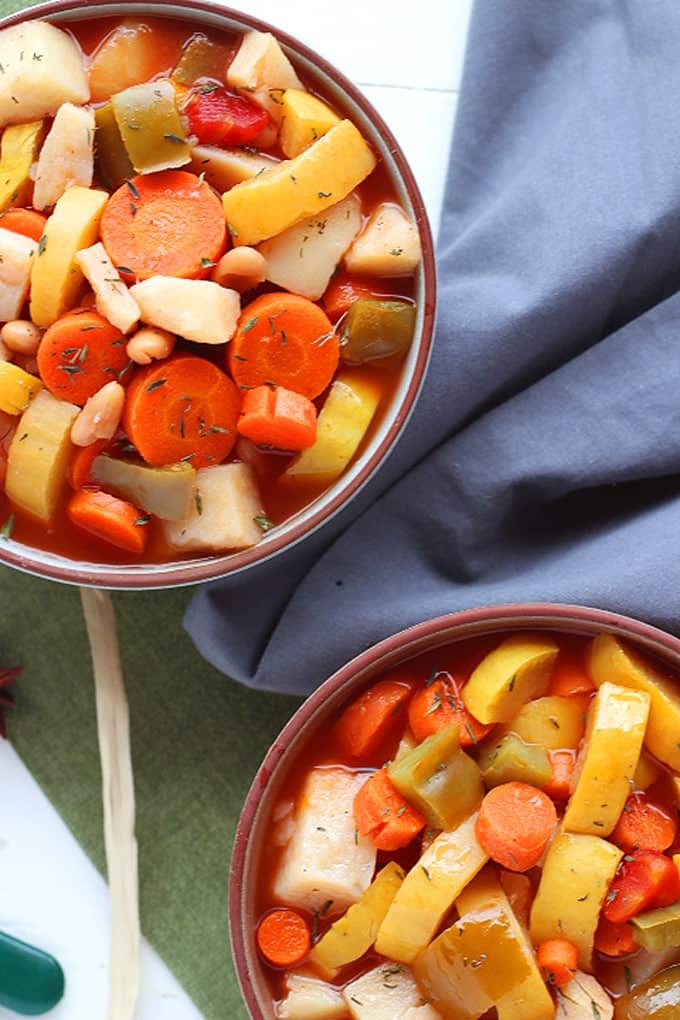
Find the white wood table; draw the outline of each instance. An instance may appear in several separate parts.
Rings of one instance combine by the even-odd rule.
[[[441,210],[449,148],[462,67],[463,53],[472,0],[421,0],[416,6],[401,0],[344,0],[340,8],[313,0],[251,0],[229,4],[281,27],[318,51],[361,87],[396,135],[419,183],[435,234]],[[48,1016],[56,1020],[96,1020],[105,1016],[108,986],[109,909],[106,885],[8,743],[0,740],[0,928],[54,953],[66,973],[67,990],[63,1000]],[[145,944],[143,952],[143,977],[137,1020],[200,1020],[200,1014],[153,951]],[[0,1020],[16,1016],[0,1007]]]

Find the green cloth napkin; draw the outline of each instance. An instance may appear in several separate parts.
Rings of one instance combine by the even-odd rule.
[[[141,911],[143,932],[208,1020],[245,1020],[246,1014],[233,970],[228,936],[227,891],[231,844],[238,816],[249,784],[270,742],[299,703],[293,698],[247,691],[206,664],[181,627],[182,615],[191,590],[113,594],[129,703],[137,805]],[[0,666],[26,662],[27,669],[16,684],[17,707],[7,712],[9,735],[14,747],[97,867],[105,871],[100,778],[91,661],[78,590],[0,568]]]

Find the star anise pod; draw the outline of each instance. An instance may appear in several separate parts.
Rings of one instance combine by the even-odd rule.
[[[13,707],[15,703],[15,699],[13,694],[9,689],[10,685],[14,682],[24,669],[23,665],[1,669],[0,667],[0,737],[6,738],[6,730],[4,721],[3,710],[6,707]]]

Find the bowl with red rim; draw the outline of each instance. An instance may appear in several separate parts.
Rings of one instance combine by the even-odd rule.
[[[311,771],[339,770],[362,775],[381,768],[386,756],[394,756],[399,734],[393,734],[366,758],[351,756],[339,719],[348,719],[342,713],[363,694],[382,682],[415,685],[415,690],[425,689],[442,673],[465,680],[477,664],[502,641],[523,635],[558,642],[561,686],[577,664],[581,671],[594,639],[619,642],[663,676],[680,685],[680,639],[649,625],[619,614],[583,606],[540,603],[525,603],[471,609],[424,621],[384,639],[344,665],[307,698],[273,742],[249,790],[236,831],[229,881],[229,913],[232,951],[245,1005],[252,1020],[271,1020],[288,1015],[282,1004],[291,990],[290,975],[328,986],[337,1017],[355,1017],[346,1001],[344,1013],[339,995],[366,972],[380,966],[408,970],[410,965],[381,955],[367,945],[361,958],[332,972],[308,954],[288,966],[270,964],[259,943],[258,928],[274,911],[291,908],[304,918],[313,947],[343,913],[326,917],[330,897],[316,876],[317,890],[325,902],[311,909],[286,900],[283,888],[289,877],[288,847],[292,844],[311,794],[307,779]],[[644,981],[680,956],[678,949],[655,956],[642,951],[615,961],[595,952],[594,975],[613,1000],[626,992],[626,983]],[[377,870],[390,858],[406,870],[417,865],[419,849],[412,861],[408,849],[390,853],[378,850]],[[431,990],[418,987],[418,1003],[426,1001]],[[465,749],[473,756],[479,752],[476,741]],[[436,693],[428,713],[436,716]],[[401,980],[398,976],[383,983],[389,987]],[[669,858],[678,839],[676,826],[675,844],[665,854]],[[350,903],[360,899],[356,890]]]
[[[162,0],[143,2],[67,2],[55,0],[9,16],[0,22],[0,30],[44,20],[75,39],[90,75],[94,61],[115,32],[150,26],[145,49],[159,54],[138,77],[150,82],[167,78],[192,40],[201,37],[228,50],[232,61],[247,33],[271,33],[294,71],[302,89],[331,109],[334,116],[352,123],[376,161],[374,169],[348,192],[359,201],[358,236],[381,208],[396,206],[415,230],[421,254],[417,267],[400,276],[372,275],[363,267],[364,296],[376,301],[408,304],[413,338],[404,353],[363,364],[339,362],[330,382],[344,381],[343,371],[369,376],[377,394],[370,423],[341,473],[305,478],[291,486],[285,471],[302,454],[268,449],[269,444],[240,443],[224,461],[248,462],[255,475],[261,511],[255,515],[262,533],[256,544],[238,548],[188,547],[169,544],[166,529],[131,498],[139,513],[135,526],[151,517],[150,537],[144,555],[132,554],[75,525],[66,510],[71,491],[65,482],[50,520],[39,520],[0,491],[0,563],[59,581],[117,588],[169,587],[217,578],[248,568],[295,544],[324,525],[357,494],[385,460],[405,426],[421,388],[430,350],[435,314],[435,269],[432,239],[422,198],[404,155],[387,125],[357,88],[320,55],[279,28],[213,3],[191,0],[180,5]],[[257,138],[259,149],[237,136],[234,143],[220,142],[223,148],[240,149],[245,160],[261,157],[272,162],[294,159],[281,150],[281,129],[273,122]],[[175,354],[206,356],[228,374],[229,357],[174,330],[179,339]],[[239,315],[261,294],[294,289],[268,280],[242,294]],[[207,99],[222,83],[200,73],[187,87],[194,98]],[[98,91],[89,104],[96,110],[108,102],[101,81],[108,81],[99,64]],[[17,424],[10,430],[4,416],[0,458],[5,461]],[[129,67],[139,55],[133,48],[111,62],[111,67]],[[200,187],[209,186],[219,197],[223,192],[205,171],[196,174]],[[318,230],[322,234],[328,194],[320,182],[317,193],[326,203],[318,214]],[[123,91],[134,80],[129,75],[118,83],[113,72],[110,95]],[[279,223],[274,239],[311,218],[299,216],[283,228]],[[331,391],[328,387],[313,399],[318,415]],[[228,222],[226,246],[239,247],[234,226]],[[83,281],[78,301],[94,303],[87,281]],[[117,266],[126,284],[146,282]],[[95,157],[94,188],[116,189],[101,182]],[[125,456],[126,432],[119,430],[114,438]],[[337,257],[334,273],[342,272],[347,243]],[[312,299],[325,313],[328,290]],[[338,336],[345,320],[331,319],[331,333]],[[202,140],[194,134],[188,141],[201,152]],[[193,119],[192,129],[207,130],[203,121]],[[186,106],[181,106],[182,126],[187,128]],[[200,170],[192,149],[191,172]],[[15,358],[24,367],[36,372],[35,365]],[[265,380],[263,386],[284,386],[276,380]],[[99,488],[102,482],[87,479],[86,486]],[[252,104],[245,86],[238,94]],[[207,426],[196,411],[199,430]],[[50,205],[43,211],[51,217],[56,206]],[[53,122],[50,114],[45,117],[48,130]],[[79,361],[66,368],[78,372]],[[348,304],[336,306],[340,315]],[[133,364],[131,376],[141,367]]]

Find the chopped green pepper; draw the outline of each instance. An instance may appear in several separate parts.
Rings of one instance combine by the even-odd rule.
[[[635,941],[650,952],[654,952],[669,948],[680,946],[680,901],[668,906],[645,911],[632,918],[631,922],[635,930]]]
[[[136,173],[148,173],[183,166],[191,160],[190,146],[184,130],[177,105],[174,86],[167,78],[129,87],[113,96],[111,100],[116,121],[125,148]]]
[[[445,830],[453,829],[473,812],[481,803],[484,793],[480,770],[475,762],[459,747],[458,725],[450,725],[428,737],[412,750],[403,754],[388,766],[388,776],[402,795],[420,811],[432,827]]]
[[[491,787],[513,781],[523,782],[539,787],[544,786],[552,777],[552,767],[545,749],[536,745],[527,744],[514,733],[508,733],[498,742],[493,742],[489,747],[482,750],[478,762],[485,785]]]
[[[95,110],[95,120],[96,128],[95,141],[96,145],[95,158],[98,173],[105,185],[114,191],[133,175],[134,170],[120,134],[111,102],[107,102]]]
[[[343,361],[350,363],[363,363],[398,355],[403,355],[410,345],[413,337],[415,325],[415,306],[403,300],[381,300],[370,298],[359,298],[351,304],[345,323],[341,339]]]
[[[225,78],[229,55],[227,47],[212,41],[201,32],[193,35],[183,50],[182,54],[171,76],[174,81],[183,86],[189,87],[201,79],[215,79],[223,83]],[[210,84],[199,86],[208,89]]]
[[[153,467],[130,460],[113,458],[103,454],[94,459],[91,470],[91,480],[106,490],[131,502],[145,511],[165,520],[182,520],[190,515],[196,483],[196,470],[186,462],[164,467]]]
[[[616,1001],[614,1014],[615,1020],[676,1020],[680,1012],[680,964],[676,964],[650,978]]]

